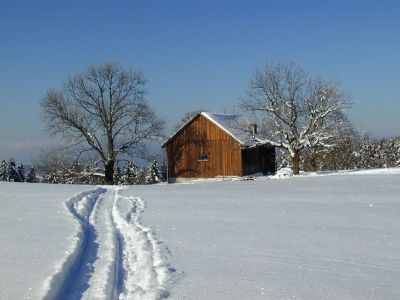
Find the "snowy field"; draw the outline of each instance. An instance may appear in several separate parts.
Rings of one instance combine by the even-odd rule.
[[[209,180],[180,184],[121,187],[101,187],[0,182],[0,299],[270,299],[400,299],[400,168],[380,170],[320,173],[316,175],[305,174],[290,178],[257,177],[253,180]]]

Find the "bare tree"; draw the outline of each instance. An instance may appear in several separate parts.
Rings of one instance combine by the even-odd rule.
[[[88,152],[96,152],[99,158],[98,162],[104,166],[105,184],[113,184],[114,165],[118,155],[123,153],[135,157],[144,157],[151,141],[159,139],[163,134],[165,120],[157,117],[154,111],[147,103],[145,99],[147,92],[145,88],[146,80],[142,71],[133,67],[124,70],[118,62],[105,61],[99,65],[91,65],[82,73],[78,72],[63,83],[63,88],[59,90],[53,88],[49,89],[40,103],[42,110],[42,117],[46,124],[47,131],[52,135],[61,133],[68,145],[76,146],[78,150],[78,157],[82,154]]]
[[[88,156],[78,158],[75,152],[67,146],[62,144],[55,144],[41,150],[41,152],[34,157],[31,158],[33,163],[38,171],[42,176],[42,182],[65,183],[73,184],[74,183],[85,184],[91,180],[96,173],[97,182],[101,182],[103,177],[101,173],[97,173],[98,169],[97,166],[92,165],[93,161],[92,162]]]
[[[45,149],[41,149],[40,153],[35,156],[31,158],[33,163],[38,171],[42,175],[47,175],[53,172],[67,173],[71,173],[70,171],[71,167],[76,159],[72,153],[63,145],[58,145],[54,144]]]
[[[343,110],[352,106],[353,99],[351,94],[341,89],[339,82],[328,82],[319,76],[313,77],[306,72],[294,59],[287,63],[266,63],[263,70],[256,69],[246,89],[246,96],[241,97],[240,107],[249,113],[260,113],[268,126],[263,130],[269,135],[262,139],[255,137],[256,141],[261,144],[270,144],[284,148],[289,151],[293,164],[293,174],[297,175],[299,171],[299,156],[302,149],[307,148],[314,148],[318,146],[329,146],[335,132],[332,128],[337,120],[336,116],[342,114]]]

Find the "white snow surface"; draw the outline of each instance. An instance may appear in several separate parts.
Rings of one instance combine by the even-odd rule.
[[[123,187],[60,185],[0,182],[0,299],[400,299],[400,167],[391,169],[306,173],[294,177],[286,170],[273,176],[254,176],[244,180],[228,178],[197,181],[184,184],[164,184]]]

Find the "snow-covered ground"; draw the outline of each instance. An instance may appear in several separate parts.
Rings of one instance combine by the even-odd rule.
[[[400,168],[379,170],[335,172],[328,172],[291,177],[283,172],[273,177],[261,177],[241,181],[230,179],[208,180],[181,184],[120,187],[103,187],[0,182],[0,299],[281,299],[400,299]]]

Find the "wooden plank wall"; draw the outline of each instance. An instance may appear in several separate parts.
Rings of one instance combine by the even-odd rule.
[[[204,116],[200,115],[185,128],[167,145],[169,177],[172,178],[182,177],[191,178],[212,178],[218,175],[229,176],[242,176],[242,158],[239,144],[228,134]],[[198,161],[198,155],[204,155],[208,156],[208,161]]]

